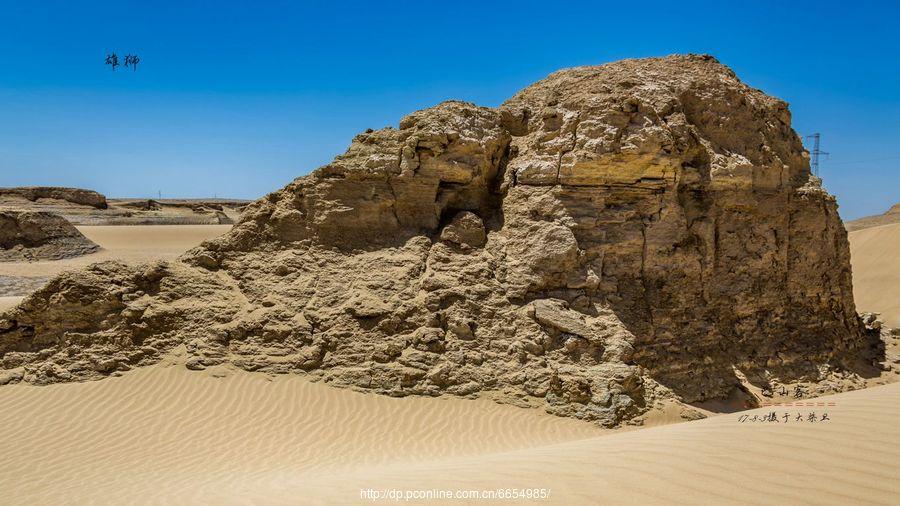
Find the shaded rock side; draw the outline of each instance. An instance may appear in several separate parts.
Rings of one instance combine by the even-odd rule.
[[[227,361],[249,370],[308,373],[333,384],[397,395],[476,395],[614,426],[642,414],[656,398],[673,395],[686,402],[726,396],[745,377],[759,383],[820,378],[832,369],[853,370],[868,343],[853,304],[846,235],[833,200],[810,174],[807,155],[791,126],[787,104],[741,83],[730,70],[710,57],[692,55],[636,60],[560,71],[520,92],[496,110],[450,101],[409,115],[395,128],[360,133],[346,152],[327,165],[248,206],[233,231],[186,253],[179,262],[138,269],[106,264],[62,276],[0,318],[0,366],[22,369],[22,380],[35,383],[92,378],[152,361],[174,345],[185,344],[194,370]]]
[[[99,246],[85,237],[70,223],[60,216],[46,212],[18,211],[0,209],[0,261],[16,261],[55,260],[88,254],[100,250]]]

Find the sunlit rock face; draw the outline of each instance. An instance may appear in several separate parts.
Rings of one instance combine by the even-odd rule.
[[[636,337],[634,362],[646,366],[653,376],[692,400],[718,395],[733,382],[732,366],[757,373],[816,369],[814,363],[852,355],[861,333],[852,298],[848,245],[834,201],[810,175],[807,155],[791,126],[787,104],[741,83],[731,70],[707,56],[678,56],[559,71],[520,92],[500,107],[504,125],[514,135],[506,176],[508,193],[504,201],[506,234],[523,237],[537,223],[564,223],[578,243],[577,267],[566,272],[589,272],[599,280],[590,297],[605,300]],[[582,287],[582,279],[567,280],[567,288]],[[529,285],[525,291],[549,287]]]

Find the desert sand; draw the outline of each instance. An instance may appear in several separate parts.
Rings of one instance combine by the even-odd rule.
[[[328,387],[294,375],[271,377],[223,367],[200,372],[187,371],[175,357],[158,365],[139,369],[102,381],[41,387],[14,385],[0,389],[0,452],[7,458],[0,470],[0,492],[8,504],[113,503],[128,501],[163,503],[263,503],[284,504],[360,502],[360,489],[432,490],[441,489],[550,488],[550,504],[632,503],[808,504],[895,504],[900,494],[900,427],[894,421],[900,414],[900,383],[817,399],[826,406],[775,409],[792,414],[790,423],[740,422],[738,413],[726,414],[699,421],[637,430],[604,433],[594,425],[485,401],[450,398],[393,398]],[[797,412],[828,413],[830,420],[816,423],[794,421]],[[773,410],[762,408],[740,413],[761,416]]]
[[[13,306],[22,300],[23,296],[5,296],[0,298],[0,311],[2,311]]]
[[[900,223],[872,227],[850,232],[851,260],[853,271],[854,298],[860,311],[878,312],[889,327],[900,327],[900,253]]]

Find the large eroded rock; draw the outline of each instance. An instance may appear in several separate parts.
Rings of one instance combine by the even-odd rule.
[[[311,373],[330,383],[397,395],[481,395],[613,426],[640,414],[660,395],[695,401],[727,395],[744,375],[754,382],[816,380],[833,368],[851,368],[867,343],[853,304],[846,236],[833,200],[810,174],[807,156],[791,125],[786,104],[746,85],[711,57],[690,55],[637,60],[560,71],[518,93],[497,110],[451,101],[406,116],[398,127],[363,133],[333,162],[250,205],[233,231],[185,254],[181,261],[138,269],[108,263],[59,277],[0,320],[0,365],[20,371],[23,380],[37,383],[90,378],[153,361],[174,345],[186,344],[192,369],[228,362],[249,370]]]

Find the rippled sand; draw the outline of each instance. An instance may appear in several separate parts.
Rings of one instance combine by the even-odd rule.
[[[736,413],[710,419],[625,432],[604,433],[590,425],[529,410],[455,398],[392,398],[332,388],[297,376],[274,377],[226,369],[193,372],[171,362],[129,372],[122,377],[95,382],[41,387],[14,385],[0,389],[0,452],[7,464],[0,466],[0,491],[5,503],[28,504],[151,502],[190,503],[263,503],[352,502],[360,500],[360,489],[443,489],[550,488],[551,504],[639,503],[820,504],[897,503],[900,493],[900,383],[819,399],[835,406],[802,408],[801,412],[829,413],[829,422],[741,423]],[[772,409],[759,409],[745,413],[763,415]],[[778,408],[793,414],[798,408]]]

